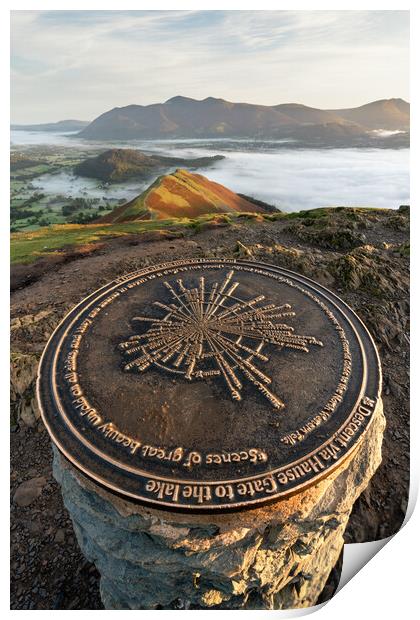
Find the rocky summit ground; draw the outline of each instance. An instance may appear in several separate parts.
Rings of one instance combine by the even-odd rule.
[[[250,257],[289,268],[316,280],[342,297],[364,320],[377,343],[382,362],[384,383],[383,401],[387,424],[384,438],[382,463],[367,489],[356,503],[346,533],[346,542],[359,542],[384,538],[398,531],[406,511],[409,481],[409,208],[402,207],[395,211],[350,209],[317,210],[271,221],[247,214],[232,221],[216,219],[199,228],[176,228],[146,235],[128,235],[91,245],[82,252],[72,252],[27,265],[17,265],[12,269],[11,378],[12,408],[11,429],[11,608],[16,609],[102,609],[98,591],[98,575],[94,567],[85,561],[79,552],[68,516],[63,506],[59,489],[51,474],[52,454],[48,435],[39,418],[34,396],[34,385],[38,360],[51,332],[67,311],[91,291],[120,275],[148,265],[182,257]],[[323,596],[328,599],[338,578],[336,573]]]

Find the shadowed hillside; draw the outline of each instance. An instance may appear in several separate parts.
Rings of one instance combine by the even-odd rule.
[[[112,182],[123,181],[130,178],[146,178],[158,170],[166,167],[183,166],[191,168],[205,167],[212,164],[217,161],[224,159],[221,155],[188,159],[162,156],[158,155],[147,155],[138,150],[128,149],[111,149],[94,157],[86,159],[75,167],[74,171],[76,175],[87,177],[96,178],[108,182]]]

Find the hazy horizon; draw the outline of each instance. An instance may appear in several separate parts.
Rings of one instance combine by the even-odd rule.
[[[376,100],[398,98],[409,101],[409,11],[79,11],[11,11],[11,124],[32,124],[71,119],[90,121],[107,110],[132,104],[146,105],[163,102],[178,94],[200,100],[212,96],[232,101],[269,105],[294,102],[321,109],[333,109],[357,107]]]

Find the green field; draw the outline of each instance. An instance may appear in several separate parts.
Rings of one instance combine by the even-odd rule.
[[[119,204],[117,200],[98,199],[90,200],[86,192],[85,204],[77,208],[77,198],[70,195],[50,194],[45,194],[34,185],[34,180],[45,174],[53,174],[70,170],[87,156],[92,154],[96,151],[65,147],[47,147],[37,146],[12,150],[11,157],[10,186],[10,220],[11,232],[33,231],[43,226],[66,223],[82,223],[87,220],[92,220],[106,214]]]

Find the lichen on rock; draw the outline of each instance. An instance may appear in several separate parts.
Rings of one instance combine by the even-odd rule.
[[[15,425],[21,422],[29,426],[35,426],[40,416],[39,408],[35,396],[35,388],[38,365],[38,356],[25,354],[17,352],[11,352],[10,379],[11,405],[11,424]]]

